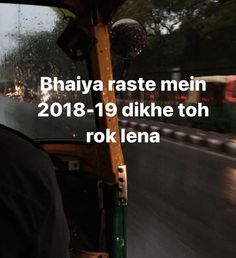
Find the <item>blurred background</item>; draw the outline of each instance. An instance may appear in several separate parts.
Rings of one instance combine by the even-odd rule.
[[[145,1],[140,0],[136,1],[127,0],[119,11],[115,20],[128,17],[138,20],[146,30],[147,34],[147,46],[140,55],[133,59],[125,60],[120,58],[116,55],[113,56],[114,70],[116,78],[135,79],[142,77],[146,80],[152,79],[156,81],[158,86],[161,80],[190,80],[190,76],[204,78],[207,83],[207,92],[200,92],[199,96],[195,98],[195,102],[202,102],[210,107],[210,118],[206,119],[202,119],[184,120],[177,116],[168,119],[162,118],[158,118],[158,120],[178,124],[195,126],[216,131],[227,132],[235,132],[236,92],[235,77],[229,77],[236,74],[235,66],[236,50],[236,17],[234,14],[236,9],[236,5],[235,1],[223,1],[211,0],[205,1],[185,0],[160,1],[150,0]],[[157,89],[155,92],[126,92],[118,96],[121,105],[134,100],[140,100],[147,103],[154,102],[160,105],[171,105],[175,108],[180,103],[191,102],[192,95],[186,92],[162,92]]]
[[[118,102],[121,107],[128,103],[136,100],[149,104],[153,102],[160,106],[171,105],[176,109],[178,103],[193,104],[200,102],[209,107],[210,114],[209,118],[197,118],[187,119],[176,116],[169,118],[129,119],[123,123],[129,130],[151,130],[152,126],[162,134],[160,144],[127,144],[123,146],[128,167],[129,183],[128,230],[128,258],[141,258],[145,257],[154,258],[231,258],[236,257],[236,155],[235,149],[236,137],[236,85],[235,81],[236,69],[236,2],[229,0],[209,0],[205,1],[189,0],[128,0],[119,11],[114,21],[123,18],[132,18],[138,20],[147,31],[147,46],[140,55],[133,59],[125,59],[113,54],[114,71],[116,78],[129,79],[137,79],[142,76],[145,80],[152,79],[158,83],[162,80],[188,80],[192,76],[205,79],[207,84],[207,91],[196,94],[179,92],[126,92],[118,95]],[[230,152],[225,151],[230,148]]]

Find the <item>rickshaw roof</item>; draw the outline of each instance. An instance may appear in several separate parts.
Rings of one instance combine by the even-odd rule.
[[[91,14],[94,10],[98,9],[105,22],[108,22],[113,16],[116,11],[126,0],[1,0],[2,3],[12,3],[23,4],[42,5],[60,7],[68,8],[69,9],[78,15],[82,15],[84,16],[91,15]]]
[[[215,75],[213,76],[205,76],[195,77],[194,80],[204,80],[204,81],[209,83],[212,82],[222,83],[226,83],[231,80],[236,80],[236,75]]]

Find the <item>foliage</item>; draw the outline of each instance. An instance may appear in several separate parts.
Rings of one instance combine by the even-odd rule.
[[[180,67],[183,69],[196,71],[201,69],[200,73],[228,73],[233,72],[231,68],[235,69],[236,47],[236,2],[232,0],[153,0],[146,5],[146,1],[141,1],[136,5],[134,0],[130,0],[126,3],[127,7],[123,9],[127,12],[132,13],[128,8],[128,6],[133,10],[133,16],[144,24],[148,33],[149,39],[149,46],[137,60],[136,70],[140,73],[150,72],[150,70],[158,72],[162,69],[166,71],[174,67]]]

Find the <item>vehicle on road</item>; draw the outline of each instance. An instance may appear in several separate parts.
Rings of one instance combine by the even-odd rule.
[[[198,127],[217,130],[224,132],[236,132],[236,75],[222,75],[218,76],[205,76],[195,77],[195,80],[204,80],[206,83],[206,91],[189,91],[186,101],[185,100],[186,105],[196,105],[200,102],[209,107],[209,117],[197,117],[191,118],[190,122],[193,127]]]

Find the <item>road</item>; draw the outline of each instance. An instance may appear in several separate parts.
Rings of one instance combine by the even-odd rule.
[[[230,157],[201,148],[162,139],[161,144],[125,144],[123,147],[128,169],[129,191],[128,222],[128,258],[231,258],[236,257],[236,158]]]
[[[236,258],[236,158],[185,144],[162,139],[161,144],[123,144],[124,152],[128,167],[129,191],[128,222],[128,258]],[[64,119],[56,119],[57,123],[53,124],[53,119],[49,121],[45,118],[38,123],[36,106],[29,109],[28,103],[13,102],[0,96],[0,116],[2,123],[24,132],[31,136],[39,136],[43,138],[48,133],[55,137],[55,131],[58,137],[67,135],[71,137],[71,131],[78,127],[77,120],[72,124]],[[86,131],[92,125],[87,121],[81,124],[81,131]],[[24,111],[28,110],[27,116]]]
[[[34,139],[75,139],[84,140],[87,131],[95,131],[95,119],[88,115],[78,118],[74,119],[70,117],[66,117],[64,113],[61,117],[54,117],[51,115],[48,117],[38,117],[38,113],[43,109],[38,107],[38,103],[22,102],[11,99],[0,95],[0,118],[1,124],[5,125],[22,133]],[[49,114],[49,109],[45,111]]]

